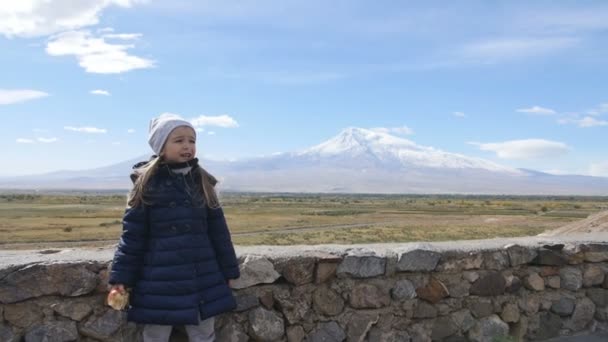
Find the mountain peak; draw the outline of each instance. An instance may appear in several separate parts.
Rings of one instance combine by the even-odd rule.
[[[362,165],[366,161],[374,161],[373,163],[379,165],[397,165],[401,168],[421,167],[457,169],[481,169],[522,175],[521,171],[478,158],[473,158],[458,154],[446,152],[430,147],[419,145],[407,139],[401,138],[379,129],[367,129],[355,127],[347,127],[334,137],[320,144],[307,149],[296,155],[303,156],[314,159],[333,158],[338,158],[342,160],[350,160],[358,165]]]
[[[343,147],[347,149],[359,146],[363,146],[367,145],[369,138],[373,135],[373,131],[366,129],[354,127],[348,127],[340,132],[340,133],[331,140],[335,143],[339,143]]]
[[[334,137],[322,143],[305,150],[300,154],[317,154],[325,156],[347,153],[354,154],[359,154],[367,152],[396,148],[394,147],[416,149],[416,144],[406,139],[396,137],[384,132],[375,130],[356,127],[347,127]]]
[[[337,135],[340,136],[364,136],[375,133],[374,132],[373,130],[356,127],[351,126],[344,129]]]

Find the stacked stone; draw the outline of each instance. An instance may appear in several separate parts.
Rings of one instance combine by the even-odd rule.
[[[592,328],[608,319],[608,282],[604,276],[608,268],[608,244],[574,246],[552,245],[535,248],[512,245],[500,250],[468,252],[438,252],[430,248],[418,248],[380,255],[362,250],[353,250],[341,256],[313,256],[270,260],[263,257],[248,257],[241,268],[251,270],[238,284],[243,313],[227,318],[223,337],[228,341],[245,341],[250,337],[260,341],[344,341],[490,341],[502,336],[507,340],[539,340]]]
[[[117,341],[124,337],[123,341],[136,341],[137,329],[136,325],[125,321],[125,313],[113,310],[104,304],[107,293],[107,263],[91,262],[80,262],[78,263],[37,263],[0,269],[0,341],[6,342],[31,341]]]
[[[419,244],[379,252],[371,249],[349,248],[339,252],[322,250],[280,255],[241,255],[241,277],[233,283],[238,305],[236,311],[216,317],[218,341],[451,341],[538,340],[607,326],[608,319],[608,244],[549,245],[530,247],[510,245],[500,249],[465,251],[454,250],[438,251],[431,245]],[[142,326],[125,322],[125,312],[117,312],[104,305],[108,263],[84,262],[72,264],[33,264],[0,269],[0,341],[41,341],[48,335],[59,341],[137,341]]]

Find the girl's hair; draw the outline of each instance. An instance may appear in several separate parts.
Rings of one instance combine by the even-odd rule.
[[[135,178],[133,187],[128,196],[127,203],[129,207],[135,207],[141,205],[146,205],[150,203],[146,201],[146,187],[150,180],[162,165],[162,157],[157,157],[140,167],[135,169],[134,176],[131,178]],[[218,182],[216,178],[200,166],[195,165],[191,171],[194,176],[200,177],[200,184],[197,182],[199,190],[203,196],[208,207],[213,208],[219,208],[220,206],[217,194],[215,190],[215,186]]]

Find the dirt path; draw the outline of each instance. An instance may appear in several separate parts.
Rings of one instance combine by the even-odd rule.
[[[591,233],[608,232],[608,210],[589,216],[588,218],[578,221],[573,222],[559,228],[541,233],[539,236],[552,236],[568,234],[581,233]]]

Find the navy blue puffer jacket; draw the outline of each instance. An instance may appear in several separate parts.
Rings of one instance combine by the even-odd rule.
[[[126,320],[139,323],[169,325],[198,324],[199,318],[204,319],[236,308],[236,301],[226,280],[240,277],[238,263],[222,209],[211,209],[205,204],[200,194],[192,191],[200,178],[193,171],[185,175],[174,173],[165,165],[159,168],[148,184],[146,192],[147,205],[126,209],[123,219],[123,232],[114,257],[108,284],[122,284],[132,289]]]

